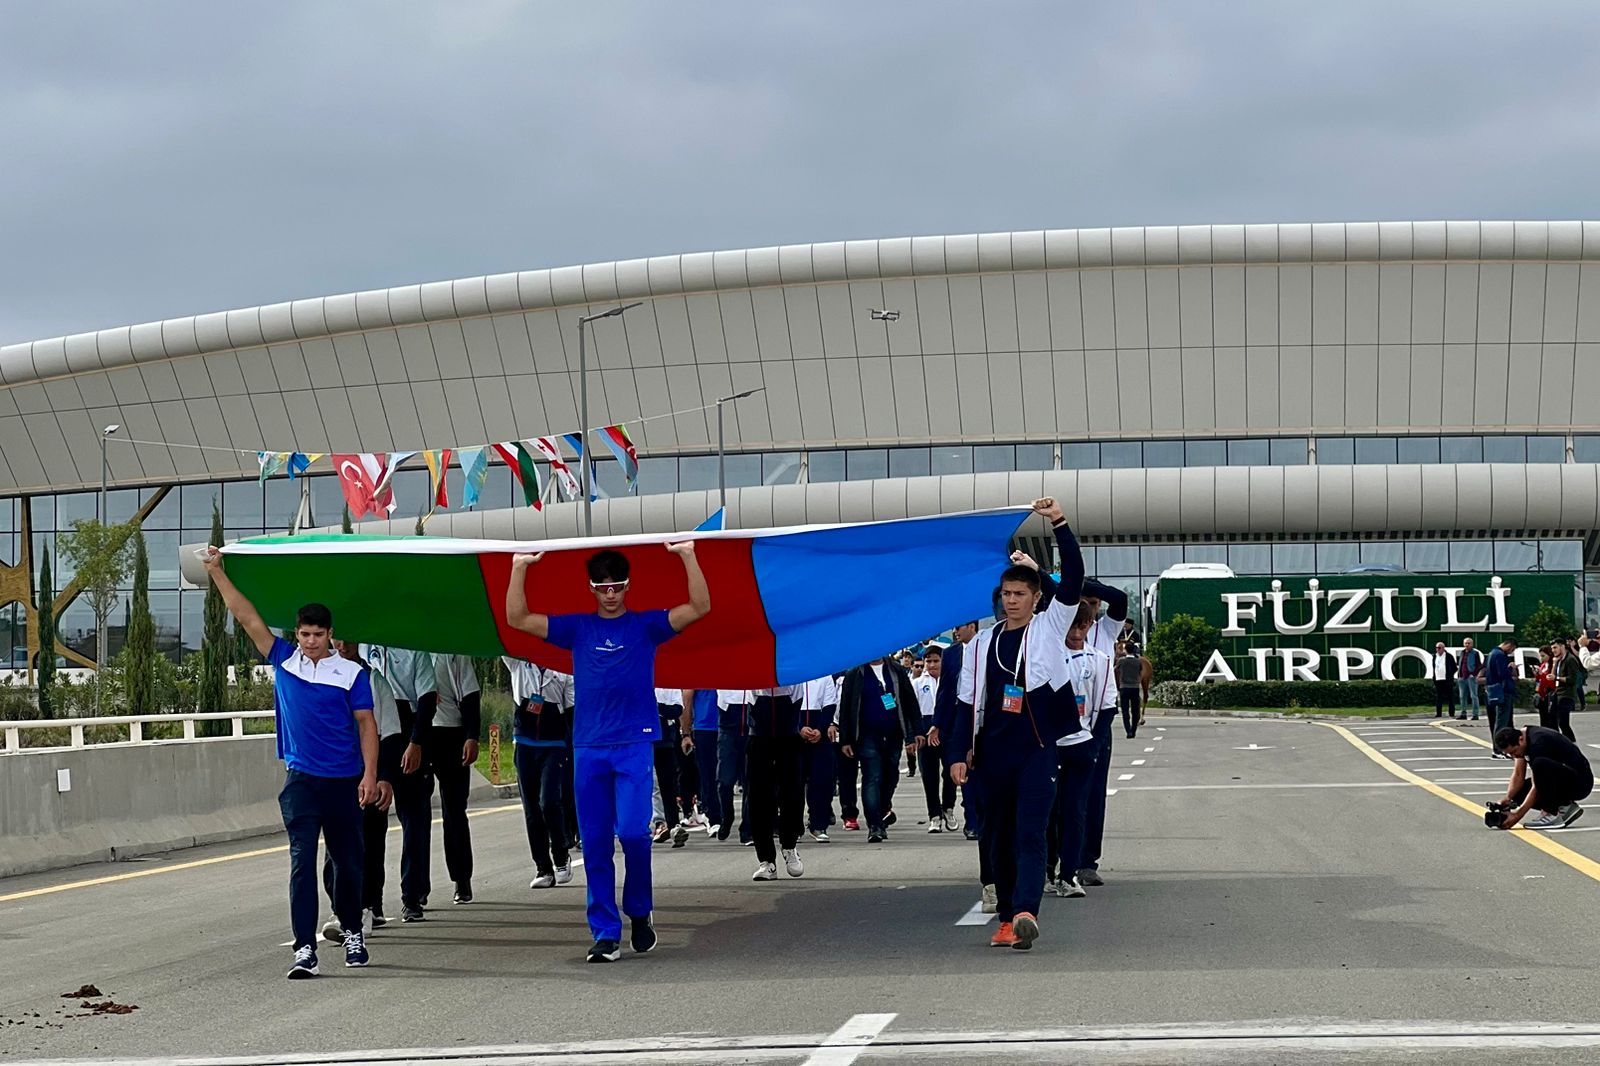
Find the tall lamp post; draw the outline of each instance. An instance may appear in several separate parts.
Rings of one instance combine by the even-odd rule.
[[[580,317],[578,321],[580,388],[580,435],[583,446],[583,453],[580,457],[584,529],[584,536],[592,536],[592,521],[590,475],[592,462],[589,451],[589,429],[585,335],[585,327],[591,322],[601,319],[620,316],[627,311],[641,305],[642,300],[598,313]]]
[[[97,502],[97,521],[104,527],[108,521],[107,491],[108,475],[107,447],[110,438],[121,429],[120,424],[112,424],[103,428],[101,436],[102,474],[100,492]],[[100,617],[97,621],[97,659],[95,679],[96,683],[96,715],[102,714],[102,681],[106,642],[105,620]]]
[[[763,386],[716,400],[718,447],[719,507],[726,508],[725,442],[723,405],[765,391]]]

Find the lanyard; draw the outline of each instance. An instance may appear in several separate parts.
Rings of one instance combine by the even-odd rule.
[[[1023,628],[1023,632],[1019,642],[1018,652],[1012,666],[1008,669],[1000,657],[999,638],[1001,633],[1005,632],[1003,629],[996,633],[993,644],[995,662],[998,668],[1010,675],[1015,684],[1022,685],[1022,680],[1026,675],[1026,652],[1032,620],[1031,617]],[[1019,677],[1019,668],[1022,672]]]

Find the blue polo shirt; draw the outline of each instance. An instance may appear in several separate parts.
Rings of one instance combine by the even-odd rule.
[[[718,710],[716,689],[700,689],[695,692],[693,712],[693,730],[698,731],[715,731],[718,727]]]
[[[274,669],[278,754],[290,770],[321,777],[361,777],[365,769],[354,712],[373,709],[374,701],[367,670],[335,653],[315,663],[305,657],[296,645],[281,637],[275,639],[268,658]]]
[[[654,682],[654,663],[657,646],[676,635],[665,609],[640,612],[627,612],[613,619],[593,614],[551,616],[547,643],[572,651],[574,687],[576,698],[572,727],[573,744],[578,747],[655,742],[661,734]]]

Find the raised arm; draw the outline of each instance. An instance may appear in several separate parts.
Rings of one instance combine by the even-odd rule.
[[[1129,596],[1125,590],[1091,579],[1086,579],[1083,584],[1083,595],[1100,599],[1106,603],[1106,617],[1120,623],[1126,621],[1129,604]]]
[[[681,632],[688,626],[705,617],[711,610],[709,590],[695,553],[695,545],[692,541],[665,544],[667,550],[680,557],[684,566],[687,582],[689,601],[671,609],[668,616],[669,623],[675,632]]]
[[[543,640],[549,636],[549,616],[530,612],[527,605],[525,588],[528,568],[542,559],[543,553],[530,554],[518,554],[513,557],[511,573],[506,595],[506,613],[508,626]]]
[[[222,553],[215,547],[208,547],[203,559],[205,567],[212,582],[217,588],[226,607],[237,623],[249,636],[261,655],[269,657],[275,639],[251,601],[244,596],[224,573]]]

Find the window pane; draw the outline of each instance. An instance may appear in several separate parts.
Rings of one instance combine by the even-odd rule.
[[[1497,572],[1536,571],[1539,553],[1536,542],[1500,541],[1493,544],[1494,567]]]
[[[264,496],[262,487],[257,481],[237,481],[226,483],[223,487],[223,514],[225,523],[230,526],[249,527],[262,525],[264,518]]]
[[[638,486],[640,494],[663,493],[670,493],[678,490],[678,459],[669,457],[644,457],[639,460]]]
[[[300,493],[300,481],[291,482],[285,478],[273,478],[266,483],[264,528],[275,533],[284,532],[291,528],[299,501]],[[150,528],[148,521],[145,527]]]
[[[1586,463],[1600,463],[1600,436],[1575,436],[1574,441],[1574,461]]]
[[[1229,565],[1237,574],[1267,574],[1272,572],[1271,548],[1266,545],[1229,545],[1228,550]]]
[[[1392,437],[1361,437],[1355,439],[1355,463],[1360,464],[1394,464],[1397,460],[1397,440]]]
[[[1361,564],[1366,565],[1383,565],[1405,567],[1405,552],[1403,544],[1399,542],[1373,542],[1361,544]]]
[[[1405,567],[1416,573],[1441,573],[1450,571],[1448,546],[1445,542],[1429,541],[1407,542],[1405,546]]]
[[[621,498],[632,494],[619,463],[614,460],[598,460],[594,462],[591,475],[601,498]],[[521,490],[519,486],[514,492],[513,506],[518,507],[525,506]]]
[[[54,496],[36,496],[28,499],[27,504],[30,510],[31,526],[34,531],[53,531],[55,527],[56,501]]]
[[[186,528],[210,528],[212,523],[213,507],[220,504],[221,486],[216,484],[183,485],[182,488],[173,490],[175,495],[181,493],[181,509],[182,525]],[[337,479],[319,479],[337,483]]]
[[[888,476],[888,466],[887,451],[883,449],[863,449],[846,452],[846,475],[848,480],[882,479]]]
[[[89,658],[94,658],[96,641],[94,617],[85,599],[79,597],[65,609],[57,620],[57,643],[70,648]]]
[[[1139,548],[1126,546],[1098,546],[1097,551],[1097,567],[1101,573],[1119,573],[1124,574],[1137,573],[1139,569]]]
[[[1276,466],[1305,465],[1308,461],[1308,444],[1305,438],[1282,438],[1270,440],[1271,463]]]
[[[18,535],[11,533],[2,533],[0,537],[0,565],[9,566],[17,565],[17,550],[19,543]],[[3,651],[3,643],[0,643],[0,651]]]
[[[936,475],[968,473],[973,471],[973,453],[970,447],[961,446],[959,447],[940,447],[931,449],[931,473]]]
[[[396,508],[390,517],[397,519],[418,517],[429,512],[433,500],[428,472],[421,468],[414,469],[402,468],[394,473],[391,478]],[[450,467],[446,473],[446,485],[451,505],[460,508],[463,495],[462,474],[459,467]],[[235,520],[225,512],[225,519],[231,526]],[[230,497],[224,495],[225,507]]]
[[[808,456],[808,481],[813,482],[833,482],[845,480],[845,453],[841,451],[811,451]]]
[[[1054,446],[1047,444],[1025,444],[1016,446],[1015,470],[1048,470],[1054,468]]]
[[[1403,437],[1398,440],[1397,462],[1411,464],[1437,464],[1440,460],[1440,442],[1438,438],[1430,437]]]
[[[184,653],[199,650],[203,642],[203,602],[204,594],[202,590],[186,590],[180,594],[180,624],[181,648]]]
[[[1016,468],[1016,449],[1010,445],[981,445],[973,447],[973,472],[997,472],[1010,471]]]
[[[1061,468],[1066,469],[1095,469],[1101,467],[1100,452],[1100,445],[1090,442],[1073,442],[1061,444]]]
[[[1146,467],[1179,467],[1184,465],[1184,444],[1180,441],[1151,441],[1144,444],[1144,463]]]
[[[1524,437],[1517,435],[1510,436],[1488,436],[1483,439],[1483,453],[1485,462],[1522,463],[1527,461],[1526,442]]]
[[[1274,572],[1281,574],[1311,573],[1315,571],[1316,554],[1314,544],[1280,544],[1273,546],[1272,552]]]
[[[1158,577],[1164,570],[1183,561],[1183,550],[1181,546],[1169,546],[1163,545],[1140,548],[1140,571],[1142,575],[1152,578]]]
[[[1213,563],[1226,565],[1228,561],[1228,551],[1226,545],[1192,545],[1184,547],[1184,561],[1192,563]]]
[[[1359,564],[1360,552],[1358,543],[1338,542],[1336,543],[1324,543],[1316,545],[1316,571],[1322,574],[1335,574]]]
[[[1317,438],[1317,463],[1325,465],[1349,465],[1355,462],[1355,444],[1353,438]]]
[[[1228,466],[1264,466],[1270,464],[1270,450],[1268,442],[1264,439],[1236,440],[1227,441],[1228,455]]]
[[[56,496],[57,511],[56,520],[56,530],[61,531],[71,530],[75,520],[95,519],[97,513],[98,493],[73,493]]]
[[[1101,446],[1101,468],[1139,468],[1142,463],[1142,448],[1140,442],[1104,442]]]
[[[155,626],[156,648],[158,652],[171,658],[176,658],[180,644],[179,593],[175,591],[153,591],[150,595],[150,607]]]
[[[306,479],[310,487],[311,517],[311,526],[337,526],[341,524],[345,505],[340,481],[337,476],[324,475]],[[185,527],[190,525],[188,513],[190,489],[186,488],[184,492]]]
[[[1526,437],[1527,462],[1550,463],[1560,463],[1565,461],[1565,437],[1544,435]]]
[[[1450,568],[1452,572],[1488,571],[1493,569],[1493,544],[1487,541],[1451,541],[1450,546]]]
[[[792,484],[797,482],[800,468],[800,453],[796,452],[768,453],[762,456],[762,483],[768,485]]]
[[[1206,440],[1202,441],[1190,441],[1185,444],[1185,463],[1189,466],[1222,466],[1227,464],[1227,445],[1225,441],[1215,440]]]
[[[179,566],[180,534],[176,531],[144,531],[149,568],[149,589],[177,589],[179,585]]]
[[[1483,461],[1483,442],[1481,437],[1441,437],[1441,461],[1448,464],[1463,463],[1475,463]]]
[[[753,487],[761,484],[761,456],[755,453],[740,453],[725,455],[726,484],[731,488],[738,487]]]
[[[893,477],[929,476],[931,459],[929,449],[925,448],[900,448],[889,451],[888,475]]]
[[[123,523],[131,520],[137,512],[139,505],[139,492],[135,489],[113,489],[108,492],[106,505],[108,514],[108,521],[112,523]],[[4,529],[5,505],[0,503],[0,529]]]
[[[1543,569],[1549,570],[1578,572],[1583,569],[1583,542],[1571,540],[1545,540],[1540,543],[1543,549]]]
[[[679,458],[679,491],[686,491],[715,489],[717,485],[717,473],[715,456],[685,456]]]
[[[502,465],[488,465],[475,510],[496,509],[524,505],[521,494],[509,467]],[[459,500],[455,496],[451,497],[453,509],[466,509],[464,493]],[[590,475],[598,485],[598,469],[592,469]],[[580,469],[576,475],[581,479],[582,475]]]

